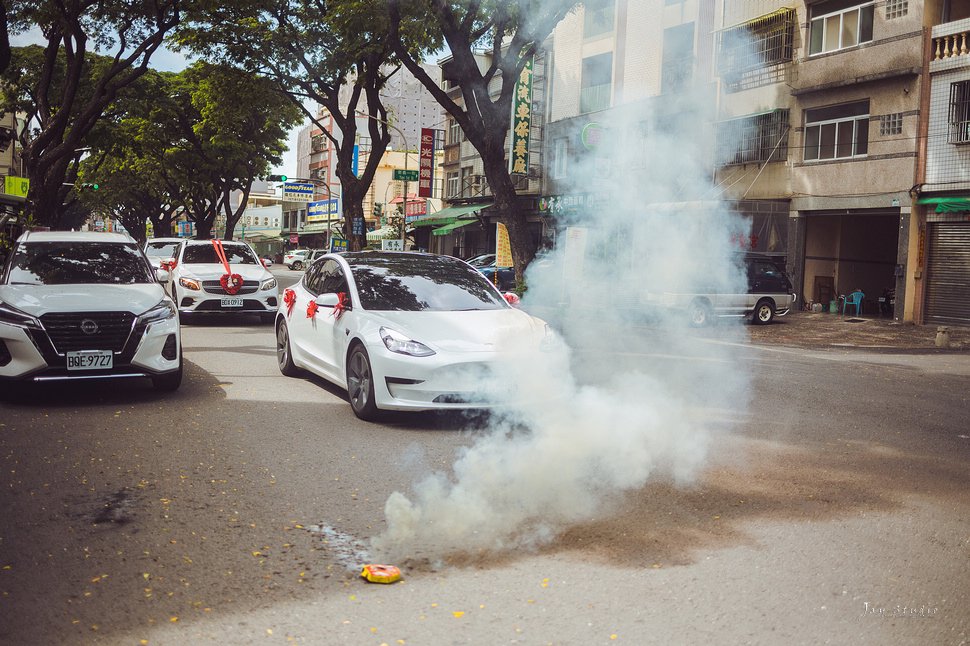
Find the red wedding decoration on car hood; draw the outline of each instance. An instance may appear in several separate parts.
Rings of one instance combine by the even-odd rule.
[[[215,239],[211,240],[217,256],[225,268],[226,272],[220,279],[220,283],[224,291],[230,295],[234,295],[239,292],[243,284],[243,280],[240,275],[232,272],[221,240]]]

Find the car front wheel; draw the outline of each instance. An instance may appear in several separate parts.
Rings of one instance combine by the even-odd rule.
[[[688,308],[688,322],[693,327],[703,327],[710,324],[712,319],[712,311],[710,305],[705,301],[697,299],[693,301]]]
[[[772,322],[774,317],[774,303],[769,299],[762,299],[757,303],[751,320],[756,324],[764,325]]]
[[[176,371],[168,373],[152,376],[153,387],[157,390],[165,392],[173,392],[179,388],[183,377],[183,364],[181,354],[179,360],[179,365]]]
[[[292,359],[292,355],[288,332],[288,328],[285,322],[281,320],[276,330],[277,352],[278,365],[281,373],[285,376],[292,377],[296,377],[300,375],[300,370],[294,363]]]
[[[347,364],[347,386],[349,400],[353,411],[358,418],[367,421],[374,421],[378,414],[378,409],[374,400],[374,393],[373,374],[368,354],[362,345],[356,345],[351,352]]]

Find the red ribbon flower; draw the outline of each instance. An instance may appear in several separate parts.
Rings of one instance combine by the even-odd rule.
[[[308,304],[306,312],[307,318],[313,318],[315,315],[319,307],[317,303],[312,299]]]
[[[283,301],[286,306],[287,310],[287,316],[289,317],[295,304],[296,300],[296,296],[294,290],[288,288],[284,290]]]
[[[516,307],[520,304],[520,300],[519,296],[512,292],[504,292],[503,296],[507,303],[514,307]]]
[[[232,272],[221,240],[215,239],[211,240],[217,256],[225,268],[226,274],[220,278],[220,283],[226,294],[233,295],[238,293],[242,287],[243,283],[242,277],[238,274]]]
[[[349,300],[345,292],[338,292],[338,303],[334,306],[332,314],[335,318],[335,319],[339,319],[342,314],[346,309],[349,304]]]

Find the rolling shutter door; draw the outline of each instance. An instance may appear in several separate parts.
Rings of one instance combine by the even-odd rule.
[[[925,323],[970,325],[970,222],[938,222],[929,224],[929,247],[927,257],[926,312]]]

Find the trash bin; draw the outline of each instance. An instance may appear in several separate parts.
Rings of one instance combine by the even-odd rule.
[[[831,300],[829,304],[829,312],[832,313],[838,313],[838,301],[836,300]]]

